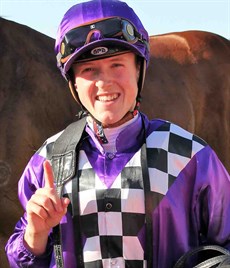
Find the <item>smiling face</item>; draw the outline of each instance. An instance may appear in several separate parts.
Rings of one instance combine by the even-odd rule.
[[[133,111],[134,107],[135,107],[138,88],[137,84],[139,75],[139,66],[136,62],[136,58],[135,54],[129,52],[127,53],[102,59],[80,63],[73,64],[73,69],[75,77],[75,87],[82,105],[89,111],[89,113],[104,125],[110,125],[116,123],[124,117],[128,111]]]

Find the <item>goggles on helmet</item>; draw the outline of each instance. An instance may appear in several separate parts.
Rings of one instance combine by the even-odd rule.
[[[66,33],[61,43],[59,55],[58,53],[57,58],[61,63],[65,63],[74,51],[79,48],[93,41],[100,39],[113,38],[123,40],[133,44],[139,41],[147,44],[146,40],[144,40],[142,36],[136,29],[132,23],[127,20],[118,17],[114,17],[94,22],[75,28]]]

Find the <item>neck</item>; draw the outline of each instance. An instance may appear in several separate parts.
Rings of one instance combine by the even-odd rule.
[[[103,133],[107,142],[101,142],[102,145],[106,153],[107,152],[116,152],[116,140],[118,135],[128,126],[134,122],[138,119],[138,112],[136,115],[129,117],[127,117],[126,116],[126,120],[121,120],[119,121],[120,123],[109,125],[106,128],[103,126],[104,133]],[[95,130],[94,123],[91,119],[89,120],[87,120],[90,127],[95,133],[100,141],[101,141],[101,139],[97,134],[97,130]],[[128,120],[127,120],[128,118],[130,119]]]
[[[134,118],[137,113],[137,111],[135,112],[128,112],[122,119],[115,123],[111,124],[102,124],[102,125],[104,129],[109,128],[115,128],[122,125],[127,122]]]

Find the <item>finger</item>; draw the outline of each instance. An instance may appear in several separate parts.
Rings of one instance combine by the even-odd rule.
[[[48,160],[46,160],[43,164],[44,171],[45,185],[46,188],[55,188],[54,183],[54,176],[52,168]]]
[[[61,202],[62,200],[62,206],[65,210],[67,208],[70,203],[70,199],[65,197],[63,198],[62,198]]]
[[[52,215],[56,210],[58,213],[62,213],[63,211],[63,207],[61,199],[58,196],[55,189],[53,188],[41,188],[36,191],[36,193],[31,197],[30,201],[45,209],[49,215]]]
[[[47,219],[49,215],[47,211],[41,206],[33,202],[34,203],[28,203],[27,207],[27,211],[28,217],[32,217],[34,215],[35,217],[35,215],[44,220],[46,220]]]

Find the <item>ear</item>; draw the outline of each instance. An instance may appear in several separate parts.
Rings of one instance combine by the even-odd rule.
[[[77,86],[77,84],[76,83],[72,84],[74,85],[74,88],[76,92],[78,91]]]
[[[137,83],[139,81],[140,73],[140,67],[141,69],[140,65],[141,65],[139,61],[136,66],[137,66],[137,74],[136,72],[137,76],[136,75],[137,79]]]
[[[77,88],[75,84],[74,85],[70,79],[68,82],[68,83],[71,93],[74,99],[79,103],[78,95],[77,92]]]
[[[77,91],[77,87],[75,81],[75,75],[74,68],[72,65],[68,72],[69,79],[68,79],[70,90],[71,88],[71,94],[72,92],[73,91]]]

